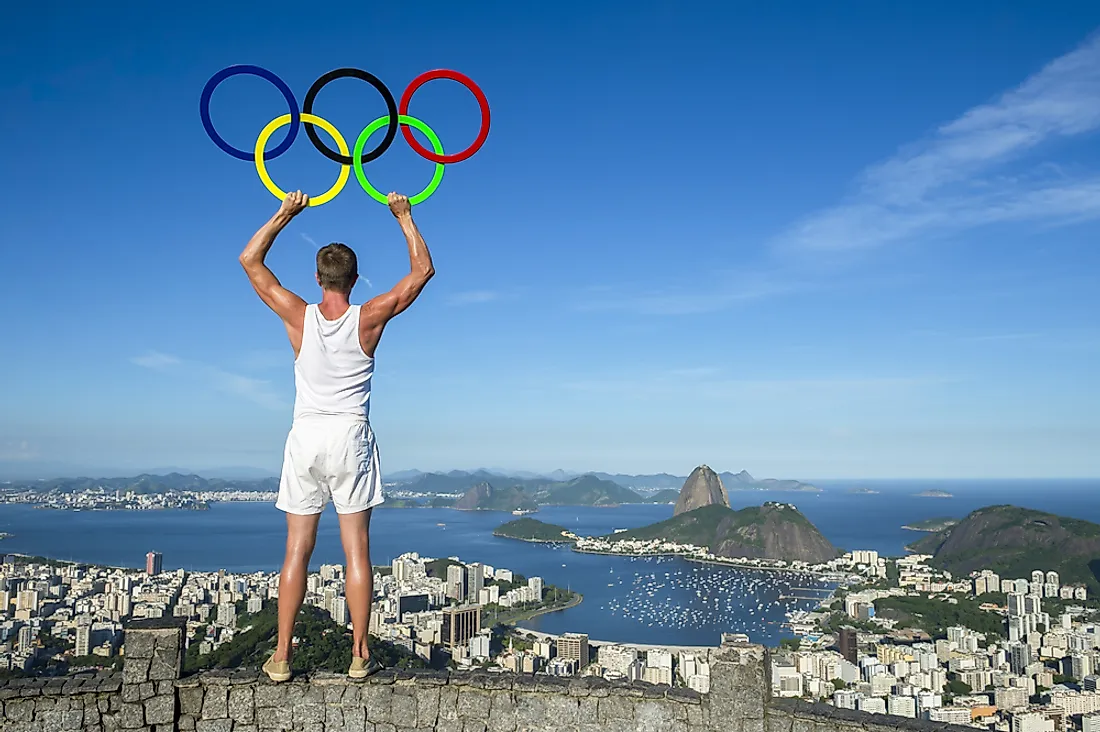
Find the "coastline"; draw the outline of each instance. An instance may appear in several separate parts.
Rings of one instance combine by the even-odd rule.
[[[573,552],[629,558],[667,557],[676,557],[693,562],[746,570],[775,571],[785,571],[831,578],[835,577],[837,573],[820,571],[800,568],[759,565],[751,565],[727,559],[703,559],[675,552],[630,553],[618,552],[609,552],[581,549],[574,547]]]
[[[495,537],[502,538],[529,543],[559,545],[565,545],[574,544],[575,542],[563,539],[558,540],[525,538],[515,537],[497,533],[494,531],[492,535]]]

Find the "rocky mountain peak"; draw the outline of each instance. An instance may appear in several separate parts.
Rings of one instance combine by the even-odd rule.
[[[689,475],[682,488],[674,510],[674,516],[691,511],[704,506],[716,504],[731,507],[727,491],[719,476],[708,465],[700,465]]]

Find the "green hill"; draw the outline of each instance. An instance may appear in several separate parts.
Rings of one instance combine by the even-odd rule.
[[[536,542],[557,543],[575,543],[575,539],[564,536],[563,533],[568,530],[564,527],[529,518],[522,518],[501,525],[493,532],[495,536]]]
[[[536,501],[543,505],[577,505],[594,506],[615,505],[625,503],[642,503],[643,499],[639,494],[614,482],[601,479],[591,475],[585,475],[571,480],[547,485],[540,488],[535,494]]]
[[[470,488],[455,504],[455,508],[465,510],[480,510],[513,511],[519,509],[533,510],[537,508],[535,500],[524,491],[521,487],[497,488],[487,482],[482,482]]]
[[[932,564],[960,576],[982,569],[991,569],[1004,578],[1030,578],[1032,570],[1057,571],[1062,584],[1086,584],[1091,594],[1100,592],[1100,525],[1086,521],[1008,505],[996,505],[975,510],[957,524],[921,539],[908,547],[911,551],[933,555]]]
[[[708,505],[651,525],[603,537],[612,540],[635,539],[647,540],[659,539],[708,547],[716,556],[776,559],[820,563],[836,557],[841,553],[795,507],[785,504],[768,502],[758,507],[750,507],[736,511],[719,504]]]
[[[657,492],[650,496],[646,501],[650,503],[675,503],[679,497],[681,491],[670,489],[665,489]]]

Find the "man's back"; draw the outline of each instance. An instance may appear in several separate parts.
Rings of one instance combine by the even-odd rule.
[[[369,403],[375,359],[364,352],[361,344],[360,305],[350,305],[341,315],[331,320],[326,318],[317,304],[308,304],[303,321],[301,347],[294,364],[296,393],[293,419],[320,416],[356,417],[365,420],[369,418]]]

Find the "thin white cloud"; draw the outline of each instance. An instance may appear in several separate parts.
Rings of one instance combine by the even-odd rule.
[[[131,358],[131,362],[140,366],[197,382],[201,388],[212,389],[245,399],[265,408],[273,410],[283,410],[287,404],[274,390],[270,381],[246,376],[230,372],[209,364],[181,359],[174,356],[157,352],[151,352],[144,355]]]
[[[1021,175],[994,175],[995,169],[1016,161],[1045,143],[1090,133],[1100,128],[1100,33],[1070,53],[1060,57],[994,102],[977,106],[937,130],[930,138],[902,149],[897,155],[864,171],[854,194],[845,202],[812,215],[783,232],[773,244],[782,251],[836,251],[868,248],[923,236],[943,235],[993,223],[1032,221],[1061,224],[1100,217],[1100,177],[1086,175],[1075,178],[1059,166],[1043,161]]]
[[[131,358],[131,362],[137,365],[152,369],[160,369],[170,367],[180,363],[179,359],[169,355],[157,352],[151,352],[144,355]]]
[[[447,300],[448,304],[455,306],[459,306],[484,303],[494,301],[500,298],[500,293],[494,291],[484,290],[475,290],[452,294]]]
[[[9,461],[21,461],[30,460],[38,457],[38,453],[28,440],[8,440],[0,445],[0,460]]]
[[[313,238],[304,232],[300,232],[300,236],[310,245],[315,249],[319,249],[319,246]]]
[[[690,315],[721,311],[736,304],[788,293],[803,286],[792,279],[782,279],[767,273],[729,274],[721,278],[656,289],[641,288],[633,292],[608,288],[593,291],[575,303],[575,309],[582,311],[620,311],[646,315]]]

